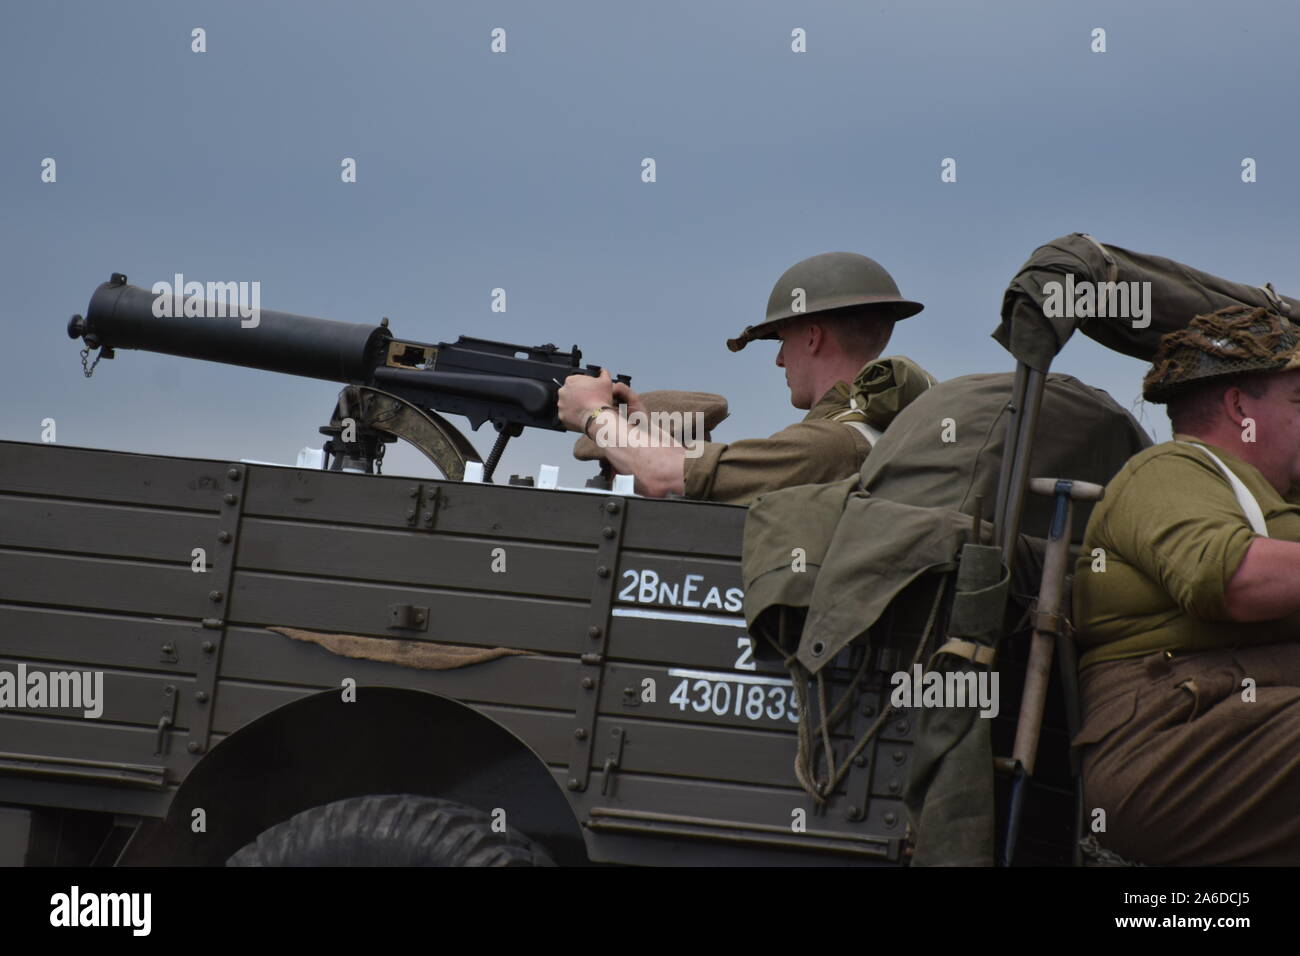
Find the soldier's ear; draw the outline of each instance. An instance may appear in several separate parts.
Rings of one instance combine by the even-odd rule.
[[[800,337],[808,354],[813,355],[819,354],[826,347],[829,331],[826,325],[813,321],[805,324],[800,331]]]
[[[1233,386],[1224,390],[1221,396],[1222,406],[1234,423],[1240,426],[1248,415],[1242,404],[1242,398],[1243,394],[1240,388]]]

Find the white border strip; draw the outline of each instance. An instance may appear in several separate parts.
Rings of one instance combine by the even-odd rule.
[[[669,620],[693,623],[701,623],[746,628],[744,617],[724,617],[673,611],[650,610],[618,607],[611,609],[611,616],[642,618],[661,620]]]

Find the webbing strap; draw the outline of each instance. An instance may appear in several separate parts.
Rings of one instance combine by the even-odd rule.
[[[867,441],[870,446],[874,447],[875,443],[879,440],[883,433],[873,427],[861,422],[851,421],[842,421],[841,423],[859,432]]]
[[[1118,266],[1114,257],[1105,246],[1089,234],[1081,233],[1079,235],[1091,242],[1101,253],[1107,265],[1108,281],[1115,282],[1118,275]]]
[[[864,407],[859,403],[857,394],[849,397],[850,407],[831,417],[831,418],[859,432],[867,441],[872,448],[884,433],[863,421],[847,420],[847,416],[864,413]]]
[[[1179,443],[1186,444],[1198,448],[1210,457],[1228,480],[1238,503],[1254,531],[1263,538],[1269,536],[1262,510],[1254,496],[1236,474],[1231,471],[1221,459],[1205,446],[1180,440]]]
[[[1259,287],[1264,293],[1276,311],[1285,316],[1289,316],[1291,312],[1290,305],[1281,299],[1274,288],[1271,282],[1266,282],[1264,285]]]
[[[1035,609],[1033,617],[1033,628],[1041,633],[1055,635],[1064,633],[1068,622],[1064,614]]]
[[[981,665],[992,667],[996,657],[996,650],[991,647],[955,638],[950,638],[935,651],[935,655],[948,653],[960,657]]]

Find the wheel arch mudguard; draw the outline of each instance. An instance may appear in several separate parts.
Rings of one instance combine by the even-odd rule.
[[[220,741],[189,773],[173,797],[165,819],[142,825],[120,859],[126,865],[219,865],[265,829],[311,807],[366,794],[413,793],[453,800],[492,813],[502,810],[506,824],[545,845],[559,863],[586,862],[581,827],[564,792],[533,745],[480,710],[459,701],[421,690],[361,685],[349,703],[337,689],[312,694],[272,710]]]

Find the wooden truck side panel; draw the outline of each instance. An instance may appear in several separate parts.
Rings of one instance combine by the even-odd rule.
[[[754,655],[740,612],[739,554],[745,509],[719,505],[394,477],[368,476],[0,441],[0,671],[102,671],[103,713],[92,719],[72,709],[0,708],[0,804],[21,807],[69,807],[146,818],[165,818],[195,767],[237,744],[250,727],[301,706],[346,708],[344,682],[354,680],[358,696],[405,690],[466,709],[510,733],[563,794],[592,859],[642,863],[686,859],[695,848],[754,854],[753,862],[819,852],[827,861],[897,862],[906,818],[901,798],[913,732],[906,712],[891,722],[821,813],[793,778],[796,720],[793,689],[780,663]],[[265,629],[274,626],[361,637],[388,651],[418,642],[527,651],[452,670],[422,670],[387,661],[352,658]],[[436,734],[403,740],[400,760],[436,765],[441,753]],[[847,732],[860,733],[882,702],[879,686],[866,693]]]

